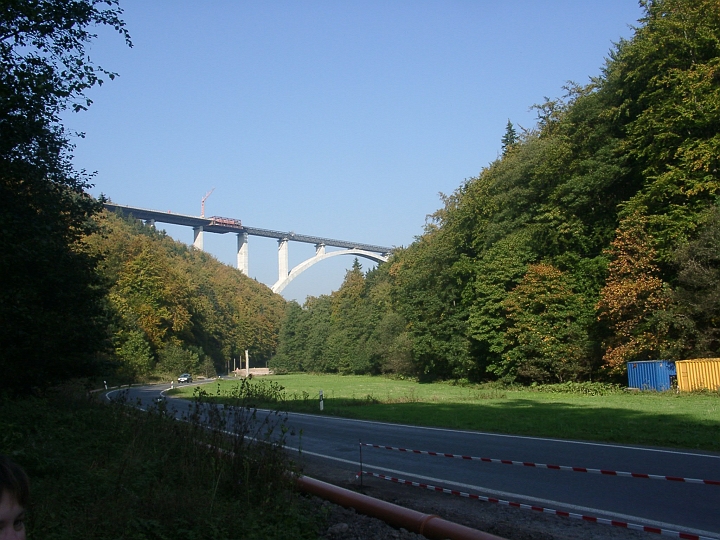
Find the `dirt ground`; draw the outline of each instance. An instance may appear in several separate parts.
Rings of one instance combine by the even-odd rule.
[[[563,540],[580,539],[603,540],[637,540],[658,537],[654,534],[544,514],[538,512],[499,505],[397,484],[384,480],[364,477],[362,488],[355,472],[348,466],[335,466],[327,461],[305,457],[300,466],[305,475],[379,499],[435,516],[510,540]],[[422,539],[423,536],[400,529],[396,529],[383,522],[327,502],[318,500],[318,508],[328,515],[328,529],[321,538],[325,540],[399,540]]]

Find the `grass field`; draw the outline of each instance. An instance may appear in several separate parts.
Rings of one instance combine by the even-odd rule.
[[[720,451],[720,393],[690,394],[611,391],[599,396],[564,391],[555,387],[532,389],[506,389],[472,385],[460,386],[443,383],[424,384],[380,377],[295,374],[252,379],[256,405],[262,407],[406,424],[561,438]],[[237,381],[219,381],[202,386],[207,393],[221,400],[239,387]],[[192,397],[193,387],[173,391],[174,396]],[[324,412],[319,411],[319,390],[324,393]],[[600,385],[585,388],[604,390]]]

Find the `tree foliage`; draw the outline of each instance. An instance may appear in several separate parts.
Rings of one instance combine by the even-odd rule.
[[[615,95],[615,101],[606,114],[624,124],[623,152],[642,176],[644,183],[625,205],[623,215],[631,215],[637,211],[648,217],[649,232],[657,239],[659,260],[665,262],[670,260],[678,242],[688,238],[705,209],[714,202],[719,193],[718,170],[720,163],[720,134],[717,127],[720,123],[720,10],[717,0],[665,0],[645,3],[647,12],[633,40],[621,45],[607,71],[607,89]]]
[[[337,299],[330,322],[326,352],[333,359],[343,347],[369,362],[356,364],[371,373],[393,365],[405,373],[428,378],[504,379],[525,381],[566,381],[618,376],[629,360],[719,355],[717,281],[717,205],[719,193],[720,119],[720,0],[656,0],[642,2],[645,12],[632,39],[618,42],[599,75],[584,86],[568,82],[563,96],[536,104],[537,126],[518,135],[510,121],[506,127],[499,158],[442,199],[443,206],[429,217],[423,234],[366,277],[363,292],[351,296],[342,291],[344,316],[338,318]],[[363,320],[368,328],[333,337],[332,326],[342,320],[353,325]],[[304,309],[303,325],[312,330],[316,322],[310,309]]]
[[[613,334],[608,341],[604,359],[611,371],[622,371],[626,362],[632,360],[657,358],[661,353],[667,329],[658,324],[658,313],[668,308],[667,286],[659,276],[659,268],[655,262],[656,254],[652,241],[644,228],[646,221],[636,215],[623,221],[608,251],[611,260],[608,270],[609,275],[597,305],[600,317],[608,321]]]
[[[0,385],[13,391],[26,392],[69,377],[93,373],[100,368],[98,355],[106,349],[106,317],[103,285],[95,271],[96,259],[86,251],[79,240],[93,228],[89,217],[100,208],[84,191],[89,185],[89,175],[75,171],[71,163],[72,145],[60,119],[61,113],[69,108],[82,110],[91,104],[83,92],[115,75],[90,62],[85,49],[95,36],[90,30],[97,26],[113,26],[131,44],[116,1],[99,2],[91,0],[18,0],[4,3],[0,15],[0,252],[0,273],[3,283],[0,293],[0,363],[4,374]]]
[[[225,372],[232,359],[244,358],[244,351],[248,350],[252,365],[263,366],[276,351],[280,323],[285,307],[285,301],[266,287],[243,275],[237,270],[222,264],[207,254],[192,249],[137,221],[124,219],[113,214],[104,213],[98,218],[100,231],[85,239],[89,251],[103,257],[99,271],[109,286],[108,303],[114,321],[112,337],[121,374],[131,379],[150,375],[175,376],[180,372],[201,373]]]
[[[518,143],[519,139],[517,132],[509,118],[506,126],[506,130],[501,140],[503,153],[505,155]]]
[[[511,290],[502,303],[507,317],[509,326],[505,334],[506,351],[503,356],[505,373],[514,376],[525,382],[567,382],[585,378],[590,371],[591,345],[587,330],[593,315],[592,306],[579,294],[574,291],[569,276],[551,265],[536,264],[530,266],[519,284]]]
[[[714,357],[720,349],[720,209],[714,205],[699,223],[696,235],[686,244],[680,246],[675,253],[675,262],[677,266],[677,282],[673,297],[673,314],[678,330],[678,342],[680,346],[674,351],[677,357]]]

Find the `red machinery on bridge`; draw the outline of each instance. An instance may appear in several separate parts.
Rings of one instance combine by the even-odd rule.
[[[232,218],[228,218],[216,216],[213,216],[209,218],[211,221],[211,226],[218,226],[230,228],[239,230],[244,228],[242,226],[241,220]]]

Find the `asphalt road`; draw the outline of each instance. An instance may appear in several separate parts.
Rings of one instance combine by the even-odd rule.
[[[666,529],[691,533],[720,539],[720,486],[570,472],[422,455],[364,447],[362,453],[364,470],[506,500]],[[351,470],[359,470],[360,452],[359,442],[451,454],[689,478],[720,480],[720,454],[713,453],[493,434],[488,433],[417,427],[294,413],[287,419],[292,434],[287,439],[287,447],[296,452],[330,460]],[[168,386],[135,387],[129,391],[129,399],[148,404]],[[177,411],[187,410],[188,403],[179,400],[169,400]]]

